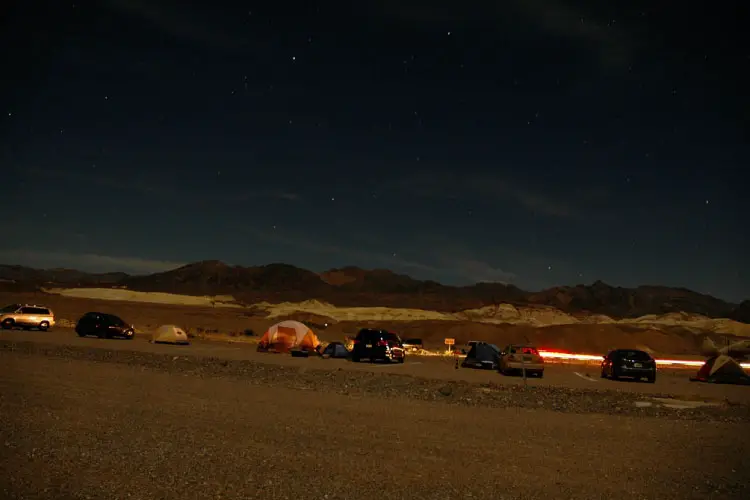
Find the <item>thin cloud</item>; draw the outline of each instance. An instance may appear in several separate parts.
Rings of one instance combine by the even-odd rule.
[[[514,181],[497,174],[488,174],[420,172],[390,182],[390,187],[394,187],[416,196],[455,199],[471,199],[490,204],[494,201],[510,201],[536,214],[564,219],[581,218],[583,214],[578,208],[570,203],[563,201],[550,194],[535,190],[519,181]]]
[[[222,29],[210,23],[210,12],[203,9],[186,9],[182,4],[166,2],[162,0],[107,0],[107,3],[112,10],[142,19],[156,28],[178,39],[191,41],[209,47],[227,50],[240,49],[247,46],[247,40],[228,30]]]
[[[516,280],[517,276],[513,273],[494,266],[486,262],[479,260],[468,258],[466,259],[451,260],[450,266],[445,266],[445,271],[455,275],[457,278],[466,280],[472,283],[488,282],[508,284]]]
[[[440,249],[432,256],[434,263],[417,261],[383,253],[363,251],[338,245],[317,243],[310,238],[299,235],[278,231],[257,231],[254,236],[263,241],[298,247],[310,252],[327,255],[332,255],[358,265],[368,266],[373,264],[384,267],[393,271],[411,274],[416,278],[465,283],[490,282],[499,282],[506,283],[516,279],[515,274],[474,258],[467,252],[447,254]]]
[[[608,19],[604,21],[598,20],[588,11],[582,8],[567,4],[559,0],[513,0],[514,7],[538,27],[554,36],[585,42],[586,46],[598,52],[600,64],[604,67],[621,68],[626,67],[632,57],[635,48],[632,38],[619,28],[615,20]]]
[[[233,187],[230,192],[222,194],[207,194],[203,192],[192,192],[188,190],[176,188],[167,176],[162,176],[157,179],[151,174],[132,177],[132,173],[120,176],[103,174],[92,167],[90,174],[79,171],[56,170],[43,167],[31,166],[15,168],[22,176],[35,177],[42,177],[61,180],[74,181],[79,184],[91,184],[102,187],[138,193],[176,201],[181,201],[188,197],[193,205],[200,203],[234,202],[239,203],[250,201],[256,199],[277,199],[297,202],[303,197],[296,193],[281,189],[249,190],[242,187]]]
[[[277,230],[275,231],[258,231],[254,233],[257,238],[264,241],[300,248],[310,252],[328,255],[335,255],[353,262],[376,262],[382,265],[397,268],[417,270],[432,272],[439,269],[426,264],[408,260],[398,257],[390,256],[382,253],[362,251],[342,246],[315,242],[314,238],[307,237]]]
[[[43,269],[56,268],[64,268],[96,273],[117,272],[124,272],[130,274],[148,274],[166,271],[180,267],[186,263],[164,260],[158,260],[121,256],[112,256],[88,253],[46,252],[21,249],[12,249],[10,250],[0,250],[0,262],[7,264],[14,264]]]
[[[154,185],[153,180],[140,177],[132,177],[131,173],[129,177],[121,176],[103,175],[94,168],[92,168],[90,173],[86,173],[79,171],[55,170],[55,169],[33,166],[28,167],[19,167],[16,169],[22,176],[35,177],[43,177],[53,179],[74,181],[81,184],[92,184],[103,187],[121,190],[138,192],[144,194],[155,194],[166,197],[178,197],[178,192],[173,188],[167,185]]]
[[[413,26],[425,25],[449,29],[462,26],[471,26],[475,23],[492,23],[505,34],[515,33],[518,38],[528,37],[530,27],[557,38],[582,42],[585,51],[596,55],[601,67],[623,69],[630,63],[637,48],[637,37],[623,28],[616,20],[597,18],[590,9],[559,0],[512,0],[505,2],[466,2],[462,4],[437,0],[427,1],[415,0],[381,0],[372,3],[370,10],[397,21],[406,22]]]

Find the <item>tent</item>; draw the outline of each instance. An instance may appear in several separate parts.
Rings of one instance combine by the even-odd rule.
[[[350,353],[346,348],[344,344],[340,342],[332,342],[325,347],[321,353],[323,357],[330,358],[345,358],[349,357]]]
[[[729,356],[721,355],[709,358],[699,370],[696,377],[689,380],[702,382],[730,384],[750,385],[750,377],[743,369],[737,361]]]
[[[264,351],[273,350],[277,352],[288,352],[294,348],[301,350],[316,350],[320,345],[320,341],[312,330],[302,323],[295,321],[287,320],[273,325],[267,330],[260,340],[258,347],[258,351]]]
[[[189,344],[188,336],[184,330],[174,325],[163,325],[153,332],[152,338],[152,342],[157,343],[180,344]]]
[[[500,349],[493,344],[482,342],[475,342],[471,347],[466,357],[463,361],[461,366],[467,368],[480,368],[493,369],[497,367]]]

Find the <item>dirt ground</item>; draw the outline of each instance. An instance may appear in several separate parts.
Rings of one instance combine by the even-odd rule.
[[[214,333],[242,335],[246,332],[260,336],[272,324],[285,319],[295,319],[305,322],[325,341],[341,340],[356,333],[359,328],[366,326],[386,328],[397,332],[404,338],[423,338],[426,348],[437,349],[443,347],[444,338],[455,338],[458,345],[471,340],[485,340],[501,345],[513,342],[529,341],[544,349],[558,349],[587,353],[603,353],[614,348],[649,348],[656,354],[688,355],[698,353],[703,336],[671,329],[661,331],[652,329],[639,329],[628,326],[601,324],[558,325],[541,328],[518,325],[497,325],[473,322],[419,321],[389,322],[359,322],[347,321],[325,325],[325,320],[310,314],[299,314],[281,318],[267,319],[248,309],[213,308],[71,298],[35,292],[13,294],[5,292],[0,294],[0,303],[28,302],[46,305],[52,308],[60,326],[70,325],[89,310],[116,314],[142,331],[149,331],[163,324],[178,324],[191,334]]]
[[[577,414],[539,409],[471,407],[371,394],[339,394],[313,384],[296,389],[284,384],[280,371],[259,384],[244,378],[202,374],[176,368],[167,371],[133,361],[129,364],[31,354],[5,349],[0,350],[0,488],[4,498],[95,499],[202,499],[210,498],[423,499],[485,498],[489,499],[584,498],[735,499],[750,498],[749,424],[600,414]]]

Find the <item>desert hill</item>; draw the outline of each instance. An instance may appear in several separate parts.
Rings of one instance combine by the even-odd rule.
[[[291,265],[279,263],[253,267],[231,266],[219,261],[200,261],[164,272],[138,276],[116,273],[97,274],[65,269],[36,269],[20,266],[0,265],[0,277],[6,290],[64,287],[126,288],[133,291],[166,293],[199,296],[231,295],[237,302],[246,304],[296,302],[314,299],[340,307],[367,307],[408,308],[453,313],[490,307],[523,306],[550,308],[578,318],[602,315],[615,320],[671,313],[697,314],[709,318],[729,318],[750,323],[750,300],[736,305],[711,296],[685,289],[659,286],[642,286],[635,288],[614,287],[600,281],[590,285],[560,286],[536,292],[524,291],[515,286],[498,283],[483,283],[467,286],[450,286],[431,281],[423,281],[382,269],[366,270],[355,267],[346,267],[317,273]]]

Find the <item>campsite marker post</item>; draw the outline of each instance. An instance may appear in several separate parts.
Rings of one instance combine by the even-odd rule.
[[[525,366],[526,362],[526,357],[524,351],[524,347],[521,347],[521,353],[522,373],[524,385],[525,387],[527,384],[527,374]],[[526,336],[525,338],[527,346],[529,343],[528,339]]]
[[[455,339],[453,338],[445,338],[444,342],[447,347],[447,349],[453,353],[455,361],[455,369],[458,369],[458,358],[457,351],[454,350],[453,347],[455,344]]]

